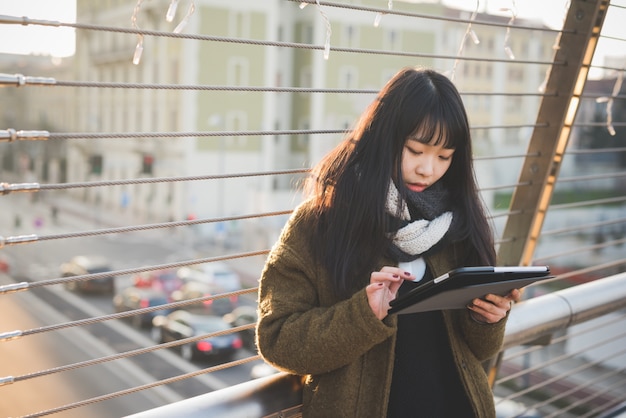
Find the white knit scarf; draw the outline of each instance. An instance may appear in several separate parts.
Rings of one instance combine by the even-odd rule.
[[[439,214],[431,220],[425,219],[419,219],[411,220],[411,216],[406,202],[402,199],[395,185],[392,180],[388,189],[386,205],[387,212],[392,216],[396,217],[398,205],[402,205],[401,219],[409,223],[397,230],[393,236],[393,242],[396,251],[392,248],[393,255],[397,257],[400,261],[409,261],[418,257],[430,249],[436,244],[441,241],[449,230],[453,219],[453,213],[449,210]],[[437,210],[440,204],[447,206],[447,202],[443,201],[432,202],[434,207],[429,208]],[[437,197],[437,195],[433,196],[427,196],[426,193],[430,188],[422,192],[423,197]],[[444,194],[441,196],[448,196]]]

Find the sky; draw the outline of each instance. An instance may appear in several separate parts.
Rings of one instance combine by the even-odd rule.
[[[46,27],[38,25],[0,24],[0,53],[26,54],[30,53],[47,54],[59,57],[66,57],[74,54],[74,30],[70,28]],[[52,20],[66,23],[74,22],[76,13],[75,0],[0,0],[0,15],[4,15],[21,17],[26,16],[31,19]]]
[[[511,10],[516,10],[516,17],[537,19],[542,21],[548,26],[555,29],[561,28],[571,1],[567,0],[478,0],[478,11],[491,13],[511,17]],[[602,31],[603,35],[626,39],[626,31],[623,23],[626,19],[626,0],[610,0],[612,4],[620,7],[610,7],[605,19]],[[613,40],[601,37],[596,47],[592,65],[601,66],[605,64],[604,57],[609,56],[621,56],[622,65],[626,65],[625,59],[626,51],[626,41]],[[465,0],[441,0],[445,4],[451,7],[473,11],[477,8],[477,1]],[[602,76],[602,71],[591,69],[589,76],[593,78]],[[414,0],[418,1],[440,1],[438,0]]]
[[[44,27],[38,25],[0,24],[0,52],[25,54],[30,53],[48,54],[60,57],[68,56],[74,54],[74,30],[70,28]],[[441,1],[448,6],[475,11],[477,4],[480,12],[500,13],[506,16],[511,16],[510,10],[515,10],[517,17],[539,19],[552,28],[561,27],[569,0],[404,0],[417,2],[424,1]],[[74,22],[76,13],[75,0],[0,0],[0,15],[6,15],[64,22]],[[605,20],[604,34],[626,39],[626,32],[622,24],[626,19],[626,0],[611,0],[615,4],[621,5],[625,9],[611,8]],[[626,42],[601,40],[596,51],[597,58],[593,64],[602,65],[602,55],[624,55],[626,48]],[[381,7],[387,7],[390,0],[381,0]]]
[[[567,0],[481,0],[477,3],[479,12],[487,12],[511,17],[511,10],[515,10],[517,17],[524,18],[531,18],[541,20],[547,25],[553,28],[561,28],[566,11],[566,6]],[[442,0],[444,4],[454,8],[463,9],[474,11],[477,6],[476,0]],[[430,0],[434,2],[439,0]]]

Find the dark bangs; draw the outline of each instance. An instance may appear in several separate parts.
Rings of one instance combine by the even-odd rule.
[[[468,142],[468,132],[467,125],[462,123],[457,119],[444,116],[440,113],[432,112],[433,114],[430,115],[417,126],[415,131],[409,136],[423,143],[437,146],[441,145],[447,149],[458,149],[463,147]]]
[[[406,137],[414,137],[421,142],[437,145],[441,145],[445,148],[454,149],[464,148],[470,139],[468,119],[460,95],[454,86],[447,82],[443,83],[441,79],[445,76],[439,75],[440,78],[433,77],[420,81],[415,85],[416,89],[415,94],[410,94],[403,112],[403,118],[412,128]]]

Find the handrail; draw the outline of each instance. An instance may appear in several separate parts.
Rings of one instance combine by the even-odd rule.
[[[504,350],[520,345],[531,343],[539,338],[548,336],[552,333],[626,307],[626,273],[618,274],[523,301],[514,306],[508,319],[503,346]]]
[[[555,332],[626,307],[626,272],[523,301],[514,306],[507,323],[503,346],[504,350],[520,345],[534,342],[549,336]],[[132,415],[127,418],[168,418],[172,416],[226,418],[235,416],[258,417],[294,417],[300,415],[302,379],[282,372],[272,376],[257,379]]]
[[[299,416],[302,399],[302,381],[300,377],[282,372],[274,375],[256,379],[215,391],[128,416],[127,418],[169,418],[174,416],[189,418],[203,418],[207,417],[218,418],[244,417],[285,418]]]

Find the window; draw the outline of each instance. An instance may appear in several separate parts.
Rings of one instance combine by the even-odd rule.
[[[523,81],[524,77],[523,69],[519,67],[513,67],[508,70],[508,78],[510,81],[521,82]]]
[[[173,84],[177,84],[180,82],[180,78],[178,60],[174,59],[170,62],[171,71],[170,75],[170,79]]]
[[[173,131],[178,131],[179,129],[178,122],[178,110],[174,109],[170,111],[170,130]]]
[[[400,36],[398,32],[394,30],[387,30],[384,35],[383,42],[383,49],[396,51],[401,49],[400,40]]]
[[[249,67],[247,59],[243,57],[233,57],[229,59],[228,65],[227,80],[228,84],[238,86],[248,85]]]
[[[355,26],[351,25],[347,25],[343,27],[342,36],[342,44],[350,48],[357,48],[359,44],[358,34],[358,30]]]
[[[238,132],[243,131],[247,129],[247,116],[245,112],[239,111],[229,112],[226,116],[226,130],[234,132]],[[242,135],[238,135],[233,137],[229,137],[227,141],[233,146],[245,146],[247,141],[247,137]]]
[[[312,87],[312,79],[311,68],[309,67],[305,67],[301,69],[300,76],[300,87],[304,87],[307,88]]]
[[[142,157],[142,165],[141,174],[146,174],[151,175],[153,174],[154,156],[151,154],[143,154]]]
[[[306,25],[302,27],[302,34],[301,32],[302,43],[311,44],[313,43],[313,29],[312,25]]]
[[[343,67],[338,71],[340,72],[339,77],[339,86],[341,89],[350,90],[356,89],[358,84],[358,78],[357,71],[355,67]]]
[[[292,143],[291,152],[303,152],[307,151],[310,140],[310,134],[306,133],[299,134],[294,138],[292,139]],[[299,125],[299,129],[306,131],[310,129],[310,125],[308,121],[301,121]]]
[[[103,163],[103,156],[100,154],[94,154],[89,157],[90,174],[102,175]]]
[[[234,37],[248,38],[250,34],[249,29],[251,25],[250,22],[250,17],[249,13],[233,11],[234,12],[229,13],[229,21],[228,30],[229,36]]]

